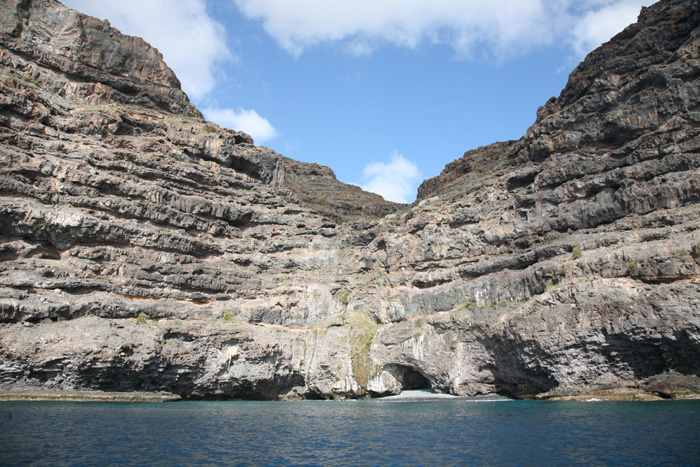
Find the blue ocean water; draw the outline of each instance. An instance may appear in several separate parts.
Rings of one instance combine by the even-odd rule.
[[[700,466],[700,401],[635,403],[511,401],[507,402],[473,402],[451,400],[434,402],[349,401],[275,402],[82,403],[54,402],[0,402],[0,465],[5,466],[433,466]]]

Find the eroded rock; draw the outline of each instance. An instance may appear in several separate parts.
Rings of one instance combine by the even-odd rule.
[[[12,1],[0,8],[0,389],[25,392],[48,391],[166,392],[187,399],[281,399],[385,396],[416,388],[469,396],[498,392],[517,397],[680,398],[697,396],[700,371],[700,127],[700,6],[689,0],[663,1],[643,11],[638,22],[592,53],[573,73],[561,96],[548,100],[523,139],[473,149],[421,186],[416,204],[400,206],[341,183],[327,167],[296,162],[254,143],[250,136],[206,122],[181,90],[176,77],[152,47],[50,0]]]

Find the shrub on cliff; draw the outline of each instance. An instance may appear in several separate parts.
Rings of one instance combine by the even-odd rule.
[[[582,251],[580,247],[579,246],[575,246],[572,251],[572,259],[575,260],[576,260],[582,257]]]

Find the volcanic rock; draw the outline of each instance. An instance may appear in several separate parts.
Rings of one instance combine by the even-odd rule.
[[[0,390],[19,393],[92,391],[168,394],[187,399],[284,399],[382,396],[423,389],[464,396],[495,393],[518,397],[583,398],[595,393],[626,397],[686,398],[700,395],[700,16],[700,4],[691,0],[665,0],[642,10],[639,20],[588,56],[571,75],[564,91],[537,111],[537,120],[521,139],[472,150],[420,186],[418,202],[400,206],[338,181],[328,167],[297,162],[255,144],[249,135],[207,122],[188,100],[159,52],[147,44],[51,0],[8,0],[0,6]]]

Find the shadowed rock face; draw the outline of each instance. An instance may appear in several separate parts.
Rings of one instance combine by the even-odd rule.
[[[700,6],[694,1],[663,1],[641,12],[640,20],[594,52],[573,72],[565,89],[539,109],[537,120],[522,139],[472,150],[421,186],[417,203],[399,206],[337,181],[330,168],[296,162],[255,144],[250,136],[206,122],[180,89],[178,80],[153,47],[50,0],[12,1],[0,5],[0,351],[0,390],[166,391],[184,398],[327,398],[387,395],[426,387],[463,396],[494,392],[518,396],[563,397],[687,397],[700,393],[700,44]]]

